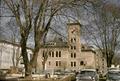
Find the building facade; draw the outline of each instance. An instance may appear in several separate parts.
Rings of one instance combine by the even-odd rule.
[[[23,68],[24,67],[21,55],[21,49],[20,45],[12,43],[7,41],[2,41],[1,39],[0,44],[0,69],[4,70],[9,69],[12,67],[13,67],[13,60],[16,67],[17,64],[18,68]],[[27,49],[29,60],[32,55],[33,54],[31,49],[27,48],[29,49]]]
[[[68,40],[65,42],[63,42],[60,38],[56,38],[54,41],[48,42],[45,44],[40,48],[38,57],[37,62],[37,71],[44,70],[42,69],[49,70],[55,70],[59,69],[64,70],[79,70],[83,68],[89,68],[100,69],[97,64],[98,64],[98,61],[95,60],[98,59],[98,55],[97,57],[96,52],[91,49],[86,45],[82,45],[80,41],[80,24],[78,23],[69,23],[68,25],[67,23],[68,35]]]

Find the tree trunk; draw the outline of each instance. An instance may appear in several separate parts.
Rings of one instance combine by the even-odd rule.
[[[115,54],[110,53],[112,54],[107,54],[107,59],[106,57],[107,63],[107,67],[111,67],[113,56]]]
[[[34,35],[35,41],[34,39],[35,43],[35,48],[34,46],[35,50],[34,48],[34,53],[32,58],[30,62],[31,66],[34,68],[36,68],[37,64],[37,59],[39,51],[41,44],[41,40],[43,33],[44,32],[40,32],[40,34],[38,30],[35,30],[35,37]]]
[[[25,76],[26,78],[30,78],[32,75],[31,76],[32,68],[29,62],[28,58],[26,45],[27,41],[25,37],[22,37],[21,40],[21,51],[23,59],[25,70]]]
[[[112,62],[113,61],[108,58],[110,60],[107,60],[107,67],[111,67]]]

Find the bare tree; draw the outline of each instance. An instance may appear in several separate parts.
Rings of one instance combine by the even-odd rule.
[[[120,35],[120,26],[119,28],[120,24],[120,19],[119,12],[120,8],[113,4],[107,3],[109,2],[104,2],[101,0],[97,1],[99,2],[96,1],[96,3],[91,2],[89,3],[93,5],[91,6],[92,5],[88,5],[85,7],[89,10],[86,11],[88,12],[86,16],[87,20],[87,21],[89,24],[85,26],[83,26],[85,30],[84,29],[85,35],[85,39],[86,39],[91,43],[97,47],[101,52],[103,56],[103,58],[106,58],[108,68],[109,67],[110,67],[112,63],[112,60],[114,56],[118,51],[120,44],[120,39],[119,41]]]
[[[50,27],[50,25],[55,15],[56,17],[60,12],[61,10],[67,6],[69,6],[75,2],[77,1],[73,0],[4,0],[4,1],[14,16],[15,16],[16,22],[20,30],[21,40],[20,42],[22,50],[21,51],[25,67],[25,75],[26,77],[31,76],[32,68],[35,67],[36,67],[37,58],[39,50],[40,47],[43,42],[44,44],[45,37]],[[34,43],[35,41],[34,53],[32,58],[29,62],[27,53],[26,49],[26,46],[29,34],[31,30],[32,27],[34,31]]]

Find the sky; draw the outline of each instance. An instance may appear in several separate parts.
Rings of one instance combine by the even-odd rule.
[[[120,6],[120,0],[106,0],[109,1],[110,3],[117,4],[115,5]]]
[[[5,27],[5,24],[11,19],[9,18],[1,18],[0,23],[1,21],[0,27]],[[106,0],[109,2],[118,6],[120,6],[120,0]],[[89,23],[85,20],[84,19],[83,17],[81,20],[80,20],[83,25],[85,25]],[[64,27],[61,29],[58,30],[62,32],[59,33],[64,34],[65,34],[66,30],[65,31],[65,27]],[[48,36],[50,38],[53,36],[55,37],[56,35],[50,35],[50,32]],[[6,13],[5,11],[4,13]],[[64,31],[61,31],[62,30]]]

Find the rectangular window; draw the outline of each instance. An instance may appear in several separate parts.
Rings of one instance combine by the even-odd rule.
[[[76,48],[76,46],[74,46],[74,51]]]
[[[61,57],[61,51],[59,51],[59,57]]]
[[[76,67],[76,62],[74,62],[74,67]]]
[[[101,60],[104,61],[104,59]]]
[[[56,66],[61,66],[61,61],[56,61]]]
[[[56,51],[56,57],[58,57],[58,51]]]
[[[71,62],[71,67],[73,67],[73,62]]]
[[[74,42],[76,42],[76,38],[74,38]]]
[[[73,43],[73,39],[71,37],[71,43]]]
[[[71,62],[71,67],[76,67],[76,62]]]
[[[58,61],[56,61],[56,66],[58,66]]]
[[[54,57],[54,52],[52,52],[52,57]]]
[[[74,53],[74,58],[76,58],[76,53]]]

